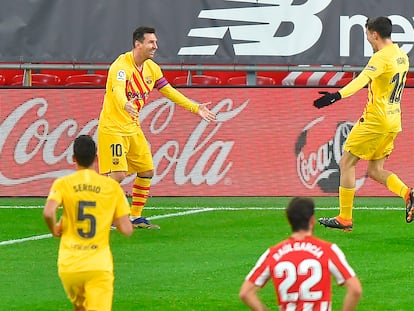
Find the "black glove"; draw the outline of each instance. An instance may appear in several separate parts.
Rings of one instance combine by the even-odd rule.
[[[320,91],[319,94],[324,94],[324,95],[314,101],[314,106],[319,109],[326,106],[330,105],[337,101],[341,99],[341,94],[338,92],[334,93],[330,93],[325,91]]]

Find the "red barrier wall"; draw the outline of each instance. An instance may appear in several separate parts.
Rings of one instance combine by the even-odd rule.
[[[225,88],[191,89],[180,89],[189,97],[199,102],[211,102],[210,108],[218,113],[219,122],[207,124],[198,117],[165,99],[156,90],[152,93],[149,103],[141,113],[142,126],[152,147],[156,172],[151,190],[152,196],[251,196],[336,195],[339,181],[339,170],[338,163],[344,141],[354,121],[359,118],[366,100],[366,90],[362,90],[354,96],[321,110],[315,109],[311,104],[320,89],[303,88]],[[104,89],[1,89],[0,134],[0,196],[46,196],[53,179],[68,173],[74,168],[71,158],[73,139],[81,133],[95,135]],[[394,171],[409,185],[414,185],[414,171],[411,167],[412,158],[414,106],[408,101],[414,94],[414,89],[406,89],[404,94],[403,115],[403,131],[397,138],[395,149],[385,167]],[[362,160],[357,167],[357,195],[382,196],[392,195],[387,189],[366,177],[366,164]],[[128,178],[124,184],[125,191],[130,192],[132,178]]]

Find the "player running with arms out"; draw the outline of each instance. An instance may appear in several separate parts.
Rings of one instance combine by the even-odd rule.
[[[113,261],[109,243],[110,229],[112,223],[116,225],[118,231],[127,236],[132,235],[133,227],[128,217],[130,208],[119,183],[108,177],[100,175],[92,167],[96,159],[96,144],[89,135],[82,135],[75,139],[73,147],[74,154],[73,159],[76,164],[77,170],[72,174],[56,179],[51,188],[43,212],[44,219],[53,236],[61,238],[58,257],[58,273],[67,296],[72,303],[75,311],[97,310],[102,311],[110,311],[112,306],[114,276],[113,271]],[[60,205],[64,206],[61,220],[57,221],[57,210]]]
[[[158,225],[152,224],[141,215],[147,200],[154,171],[152,155],[148,144],[140,126],[139,117],[139,112],[147,102],[151,91],[156,88],[166,97],[177,104],[198,115],[208,122],[216,120],[216,115],[209,110],[205,104],[198,104],[193,102],[169,84],[164,77],[160,67],[152,60],[158,47],[155,29],[150,27],[139,27],[134,31],[132,40],[133,50],[119,56],[110,66],[103,105],[98,124],[98,148],[99,170],[101,174],[107,174],[120,183],[128,175],[136,173],[132,191],[132,202],[130,218],[135,228],[159,229]]]
[[[258,295],[258,291],[271,279],[273,283],[278,301],[279,310],[290,311],[301,311],[305,310],[322,311],[332,311],[331,292],[331,275],[338,284],[347,287],[341,310],[346,311],[355,310],[362,294],[361,284],[354,271],[347,261],[344,254],[337,245],[324,241],[313,236],[313,232],[316,221],[314,214],[314,202],[309,198],[296,197],[291,200],[286,210],[286,215],[292,230],[291,237],[266,250],[261,256],[254,267],[247,276],[241,287],[239,294],[240,298],[251,310],[258,311],[268,310]]]
[[[369,18],[366,23],[366,36],[373,49],[374,53],[363,71],[352,81],[336,93],[327,93],[314,101],[314,107],[321,108],[327,106],[343,98],[349,97],[368,84],[368,100],[363,113],[352,129],[347,138],[344,147],[344,151],[340,161],[339,215],[332,218],[320,218],[319,223],[327,227],[349,231],[353,230],[353,217],[352,212],[355,193],[355,171],[356,165],[360,159],[368,160],[368,176],[387,187],[390,191],[403,198],[406,203],[406,211],[405,216],[406,222],[412,222],[414,217],[414,192],[394,173],[384,168],[384,164],[394,148],[394,141],[401,129],[401,102],[403,90],[409,68],[409,61],[407,55],[391,40],[392,24],[390,19],[386,17]]]

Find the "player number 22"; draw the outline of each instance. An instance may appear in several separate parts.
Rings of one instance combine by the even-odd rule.
[[[321,281],[322,277],[322,268],[320,263],[314,259],[306,259],[301,261],[297,267],[292,262],[286,261],[278,263],[275,268],[275,276],[278,278],[285,278],[279,285],[279,296],[281,301],[286,302],[291,302],[299,300],[306,300],[310,301],[314,300],[318,300],[322,298],[322,291],[311,291],[311,288]],[[297,282],[298,276],[303,275],[309,275],[299,286],[299,292],[291,292],[290,290],[295,283]]]

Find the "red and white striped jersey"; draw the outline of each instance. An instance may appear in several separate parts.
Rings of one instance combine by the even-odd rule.
[[[337,245],[312,237],[307,237],[302,240],[290,238],[266,250],[258,260],[256,264],[245,279],[262,288],[271,278],[273,281],[280,310],[291,311],[329,311],[332,309],[331,300],[331,275],[335,278],[337,283],[341,285],[349,278],[355,276],[355,272],[348,263],[344,254]]]

